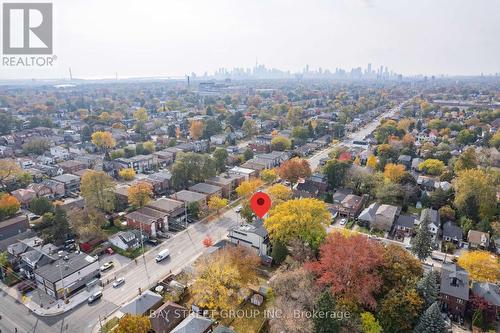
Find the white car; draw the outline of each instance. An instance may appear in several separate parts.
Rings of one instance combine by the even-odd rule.
[[[242,207],[240,204],[235,210],[236,213],[240,213],[242,211]]]
[[[121,278],[118,278],[114,281],[112,285],[114,289],[115,288],[116,288],[125,283],[125,281],[124,277],[119,277]]]
[[[341,218],[340,225],[342,226],[346,225],[347,221],[346,217],[345,219],[344,217],[342,220]]]
[[[114,263],[112,261],[104,263],[100,268],[100,271],[103,272],[108,270],[112,268],[113,266],[114,268]]]

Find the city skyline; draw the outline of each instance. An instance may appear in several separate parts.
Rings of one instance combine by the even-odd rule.
[[[19,79],[68,78],[68,68],[72,68],[74,78],[103,78],[130,77],[184,76],[194,72],[198,75],[210,74],[220,68],[253,68],[256,59],[268,68],[278,68],[283,72],[300,73],[306,64],[315,69],[321,68],[333,71],[337,68],[351,69],[371,63],[375,66],[384,65],[405,76],[422,75],[490,75],[500,72],[500,63],[497,58],[500,48],[497,39],[500,24],[492,13],[500,11],[499,2],[488,0],[475,2],[446,0],[438,3],[427,0],[416,3],[407,1],[328,1],[316,0],[313,4],[258,1],[237,5],[226,0],[205,3],[197,0],[186,3],[177,1],[141,3],[109,1],[105,3],[75,0],[70,3],[54,0],[54,44],[53,53],[57,58],[52,67],[18,67],[1,66],[1,79]]]

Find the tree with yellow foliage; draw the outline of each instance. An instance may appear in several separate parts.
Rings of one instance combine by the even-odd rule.
[[[261,171],[260,176],[261,180],[266,183],[269,184],[274,182],[277,178],[277,173],[275,169],[265,169]]]
[[[84,197],[87,206],[95,208],[105,212],[110,212],[114,210],[115,197],[114,190],[115,184],[110,176],[101,171],[89,170],[82,175],[80,187],[82,197]]]
[[[227,206],[229,202],[228,199],[222,198],[220,196],[214,195],[215,196],[211,196],[208,202],[208,206],[210,210],[215,211],[219,214],[219,210]]]
[[[191,288],[191,292],[194,297],[195,304],[203,308],[214,310],[225,310],[234,309],[242,300],[242,295],[241,291],[248,288],[251,284],[257,282],[257,268],[260,262],[259,258],[255,252],[248,248],[240,246],[235,247],[226,247],[214,253],[202,256],[197,262],[195,269],[195,280]]]
[[[367,160],[367,161],[366,165],[372,170],[376,170],[378,162],[376,156],[372,155],[370,155]]]
[[[239,197],[247,197],[257,191],[257,189],[263,185],[262,181],[259,179],[251,179],[241,183],[236,189],[236,191]]]
[[[384,175],[385,179],[389,181],[394,183],[398,183],[401,180],[405,173],[405,169],[404,165],[400,164],[387,163],[384,170]]]
[[[1,188],[5,187],[5,181],[11,178],[13,178],[22,173],[22,170],[17,162],[7,159],[0,159],[0,186]]]
[[[423,162],[422,162],[418,165],[418,169],[430,175],[440,175],[444,172],[446,167],[443,161],[435,159],[428,159]]]
[[[494,254],[490,252],[477,250],[479,251],[474,251],[466,252],[460,256],[458,260],[458,264],[468,272],[472,280],[483,282],[490,282],[495,283],[500,280],[500,267],[499,258]]]
[[[111,120],[111,116],[108,111],[104,111],[98,116],[100,117],[98,117],[100,121],[106,123],[110,121]]]
[[[102,150],[106,151],[116,146],[116,142],[111,133],[107,131],[97,131],[92,134],[91,139],[92,143],[98,148]]]
[[[202,122],[197,120],[193,120],[190,125],[190,129],[189,130],[190,136],[193,140],[197,140],[198,139],[202,136],[204,128],[203,124]]]
[[[285,201],[291,198],[292,194],[292,190],[288,187],[281,184],[275,184],[268,188],[266,192],[267,192],[270,197],[272,201],[273,205],[275,205],[283,201]]]
[[[141,181],[129,187],[127,192],[128,198],[129,203],[133,206],[137,208],[143,207],[150,201],[153,196],[153,190],[152,185],[145,181]]]
[[[124,168],[119,171],[119,176],[123,179],[127,181],[133,180],[135,177],[136,173],[134,169],[132,168]]]
[[[494,216],[497,204],[496,201],[496,187],[497,183],[495,177],[488,172],[481,169],[468,169],[459,172],[457,177],[454,179],[453,184],[455,191],[455,197],[454,204],[463,214],[477,221]]]
[[[307,198],[287,200],[270,210],[269,217],[264,220],[264,224],[270,236],[273,241],[279,241],[286,244],[293,240],[297,239],[304,243],[308,243],[313,248],[318,248],[326,234],[325,227],[330,224],[331,216],[324,202],[317,199]]]
[[[145,108],[139,108],[138,110],[133,113],[133,116],[136,121],[144,122],[148,120],[148,114]]]
[[[121,318],[119,322],[118,326],[114,332],[119,333],[148,333],[151,328],[151,324],[148,316],[127,314]]]

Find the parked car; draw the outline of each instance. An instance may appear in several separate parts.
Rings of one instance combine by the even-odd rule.
[[[347,219],[346,218],[342,218],[340,222],[341,227],[342,226],[346,225],[347,221]]]
[[[112,285],[115,289],[116,288],[125,283],[125,281],[124,277],[119,277],[121,278],[117,278],[113,283]]]
[[[87,302],[88,300],[88,304],[90,304],[96,301],[102,297],[102,291],[98,291],[89,296]]]
[[[155,239],[148,239],[147,242],[148,243],[155,246],[159,244],[160,243],[159,240]]]
[[[235,212],[239,214],[242,210],[242,206],[240,204],[235,210]]]
[[[114,267],[114,263],[111,261],[105,263],[100,267],[100,271],[103,272],[108,270]]]

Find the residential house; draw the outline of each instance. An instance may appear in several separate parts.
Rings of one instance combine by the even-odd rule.
[[[187,190],[181,190],[171,195],[170,197],[176,200],[184,202],[188,207],[191,203],[198,203],[200,209],[202,210],[207,208],[207,195],[200,193]]]
[[[33,189],[27,188],[29,189],[18,189],[11,192],[11,193],[20,203],[22,208],[27,208],[30,202],[35,198],[36,198],[36,193]]]
[[[490,243],[490,235],[487,233],[475,230],[469,230],[467,239],[470,247],[473,248],[479,248],[486,249],[489,247]]]
[[[159,165],[160,166],[164,167],[169,165],[173,163],[175,158],[174,159],[175,155],[173,152],[165,150],[161,150],[161,151],[154,152],[153,155],[155,155],[157,157]]]
[[[73,160],[68,160],[60,163],[58,163],[58,166],[63,169],[64,173],[71,174],[73,174],[78,171],[83,170],[87,168],[87,164],[81,161]]]
[[[169,333],[188,316],[189,312],[186,308],[173,302],[167,301],[157,309],[149,316],[151,325],[151,329],[156,333]]]
[[[0,222],[0,243],[1,247],[0,250],[4,250],[7,246],[16,242],[24,233],[28,231],[30,227],[29,222],[28,216],[23,214],[19,214],[1,221]]]
[[[243,176],[245,180],[249,180],[249,179],[258,177],[259,173],[259,172],[253,169],[250,169],[236,166],[229,170],[228,169],[228,174],[230,175],[234,174]]]
[[[268,234],[265,228],[261,219],[257,219],[254,223],[250,224],[245,223],[245,224],[236,225],[230,228],[228,236],[230,242],[234,244],[249,247],[253,249],[261,256],[266,256],[270,254],[271,246]]]
[[[163,297],[160,295],[149,290],[145,290],[136,297],[130,301],[124,304],[118,311],[123,314],[138,315],[143,315],[148,314],[155,310],[159,308],[163,301]]]
[[[138,248],[140,245],[140,239],[137,239],[135,234],[129,231],[120,231],[107,238],[109,239],[107,240],[113,245],[123,250],[132,250]]]
[[[450,221],[447,221],[443,226],[442,235],[443,241],[450,242],[456,245],[461,246],[463,241],[463,232],[461,228],[454,223]]]
[[[359,221],[366,224],[371,228],[378,230],[390,232],[395,221],[400,214],[401,208],[396,206],[386,204],[372,203],[371,205],[362,211],[358,218]]]
[[[212,331],[213,323],[211,319],[202,316],[194,313],[191,313],[178,325],[170,333],[211,333]]]
[[[157,156],[152,154],[147,155],[138,155],[128,158],[118,158],[114,160],[115,167],[119,170],[125,168],[132,168],[138,173],[146,173],[157,169],[159,165]]]
[[[487,282],[473,282],[472,285],[471,291],[473,295],[482,299],[488,303],[488,304],[494,308],[495,312],[495,317],[499,319],[500,313],[500,289],[499,285]]]
[[[164,231],[168,229],[168,214],[164,212],[148,207],[143,207],[139,209],[126,215],[127,225],[130,228],[141,230],[146,233],[150,236],[155,237],[157,236],[157,231]]]
[[[207,196],[207,201],[213,196],[217,196],[222,197],[222,188],[218,186],[206,183],[198,183],[188,188],[188,190],[204,194]]]
[[[429,230],[432,235],[433,241],[435,241],[439,235],[441,226],[439,213],[437,210],[430,208],[426,208],[421,211],[420,219],[419,220],[419,224],[425,221],[428,225]]]
[[[214,185],[220,188],[221,189],[221,193],[224,198],[230,198],[230,196],[235,186],[234,187],[235,179],[225,174],[224,175],[220,175],[210,178],[205,181],[208,184]]]
[[[164,194],[170,189],[171,183],[172,175],[169,170],[164,170],[159,172],[158,172],[148,175],[144,180],[152,185],[154,193],[158,195],[160,194]]]
[[[439,298],[441,304],[442,310],[452,315],[454,319],[458,319],[460,317],[464,317],[465,312],[469,298],[469,277],[467,272],[459,266],[454,263],[443,263],[441,271]]]
[[[338,211],[339,215],[344,216],[350,218],[354,218],[358,216],[367,198],[364,196],[359,196],[352,194],[347,194],[341,202],[337,204],[333,204],[337,211]]]
[[[66,191],[64,183],[54,180],[50,179],[46,179],[39,183],[33,183],[27,186],[28,188],[33,189],[38,197],[44,197],[54,199],[63,197],[66,193]]]
[[[398,158],[398,163],[399,163],[405,166],[405,167],[408,171],[411,167],[412,165],[412,157],[408,155],[400,155]]]
[[[210,137],[210,143],[216,145],[221,145],[225,144],[225,143],[227,139],[227,135],[225,134],[217,134],[219,135],[214,135]]]
[[[168,218],[168,228],[172,230],[172,227],[177,228],[180,226],[185,226],[186,222],[186,206],[184,202],[168,198],[161,198],[151,202],[145,206],[153,209],[167,214]]]
[[[66,196],[74,195],[79,192],[80,188],[80,177],[70,174],[62,174],[64,175],[57,176],[52,178],[52,180],[62,183],[64,185],[65,193]]]
[[[74,252],[62,256],[58,258],[50,263],[38,268],[34,272],[35,280],[38,288],[54,298],[59,299],[63,297],[66,292],[66,296],[70,295],[92,280],[98,277],[100,273],[99,263],[95,258],[80,252]]]
[[[416,225],[418,225],[418,217],[413,215],[399,215],[395,222],[393,230],[394,236],[397,239],[403,239],[407,237],[411,237],[413,235],[415,228]]]

